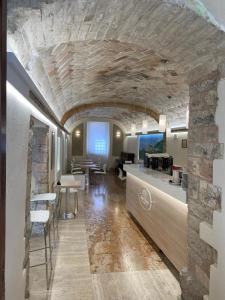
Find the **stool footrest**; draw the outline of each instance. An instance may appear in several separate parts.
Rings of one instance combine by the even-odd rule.
[[[49,249],[53,250],[53,247],[47,246],[45,249],[45,247],[31,250],[29,250],[30,253],[42,250]]]
[[[32,268],[44,265],[50,264],[51,261],[49,259],[48,261],[43,263],[32,265],[29,267]]]

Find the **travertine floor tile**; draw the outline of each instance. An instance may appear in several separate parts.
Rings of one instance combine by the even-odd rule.
[[[138,299],[147,300],[171,300],[180,299],[180,288],[178,283],[169,270],[158,270],[154,271],[144,271],[108,273],[102,274],[92,274],[93,286],[94,300],[140,300]]]
[[[92,188],[80,196],[80,211],[75,220],[61,220],[59,224],[60,237],[53,252],[53,261],[54,269],[50,291],[46,292],[45,266],[31,269],[30,281],[31,293],[30,300],[154,300],[179,300],[180,292],[179,284],[167,266],[165,258],[150,239],[146,237],[127,212],[125,206],[125,188],[110,175],[107,181],[108,194],[101,194]],[[31,254],[31,263],[38,262],[44,259],[44,251]],[[37,236],[30,241],[33,248],[43,245],[43,237]]]

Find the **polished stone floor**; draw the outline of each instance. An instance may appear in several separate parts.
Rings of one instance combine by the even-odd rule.
[[[116,178],[112,177],[107,177],[107,195],[105,195],[104,190],[92,189],[85,200],[85,205],[87,232],[89,254],[91,269],[91,273],[122,272],[131,271],[163,269],[167,268],[161,258],[158,251],[147,240],[126,211],[125,202],[125,185]]]
[[[104,186],[96,187],[90,187],[89,191],[80,193],[80,202],[79,213],[75,220],[60,221],[60,237],[53,254],[54,268],[50,292],[46,292],[45,273],[44,267],[31,268],[30,280],[31,300],[84,300],[88,299],[101,300],[135,300],[144,299],[148,300],[169,299],[180,299],[180,289],[175,270],[160,251],[139,227],[126,211],[125,204],[125,183],[109,174]],[[31,247],[37,247],[43,238],[36,237],[31,239]],[[31,261],[37,262],[44,258],[38,253],[32,254]]]

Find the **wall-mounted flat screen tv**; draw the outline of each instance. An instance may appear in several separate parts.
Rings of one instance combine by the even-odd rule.
[[[165,146],[164,140],[165,136],[164,133],[152,133],[154,134],[140,135],[139,138],[139,159],[144,160],[145,156],[145,153],[163,153],[164,151],[164,144]]]

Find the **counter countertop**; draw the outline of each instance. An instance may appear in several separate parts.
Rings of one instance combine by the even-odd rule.
[[[137,164],[133,164],[131,165],[124,165],[123,167],[124,171],[125,171],[133,175],[156,188],[169,195],[179,200],[184,203],[186,203],[186,191],[180,186],[173,185],[168,182],[172,178],[169,175],[158,171],[143,167]]]

